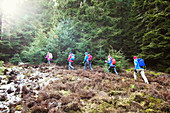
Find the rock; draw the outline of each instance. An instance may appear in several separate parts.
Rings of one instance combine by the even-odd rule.
[[[36,105],[31,108],[31,113],[48,113],[49,109],[48,110],[46,106],[40,106]]]
[[[8,94],[10,94],[14,92],[14,90],[10,87],[7,91]]]
[[[16,79],[16,76],[12,75],[14,76],[10,76],[9,75],[7,84],[11,83],[12,82]]]
[[[7,75],[8,69],[5,69],[3,73],[5,74],[3,75]]]
[[[35,105],[35,101],[31,101],[27,103],[27,107],[31,108],[32,107]]]
[[[132,106],[134,105],[135,107],[140,109],[144,109],[142,105],[140,103],[133,101],[131,101],[133,105]]]
[[[6,99],[6,95],[0,95],[0,101],[5,101]]]
[[[27,68],[31,65],[28,63],[27,63],[19,62],[18,66],[21,67]]]

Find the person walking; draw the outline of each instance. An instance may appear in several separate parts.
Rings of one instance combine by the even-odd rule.
[[[50,64],[50,60],[51,62],[53,57],[52,54],[53,53],[47,52],[47,54],[45,58],[47,58],[48,62],[49,66]]]
[[[85,70],[87,70],[87,65],[89,64],[90,69],[93,71],[93,69],[91,65],[92,63],[92,55],[88,54],[88,52],[85,52],[85,57],[83,63],[85,63]]]
[[[116,60],[109,55],[108,56],[108,60],[106,61],[105,62],[109,64],[108,72],[110,72],[111,69],[114,69],[115,74],[118,75],[117,71],[116,70]]]
[[[133,57],[134,61],[135,69],[134,73],[134,77],[135,81],[137,78],[136,74],[139,73],[141,74],[142,78],[143,78],[145,83],[148,84],[149,84],[149,83],[146,77],[144,72],[144,68],[140,67],[137,57],[138,56],[135,56]]]
[[[69,67],[68,65],[69,70],[73,69],[74,71],[74,67],[72,65],[73,61],[74,63],[75,55],[71,52],[70,51],[67,61],[69,61]]]

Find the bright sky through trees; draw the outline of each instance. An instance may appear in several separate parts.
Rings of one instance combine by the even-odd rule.
[[[17,5],[20,1],[21,3],[21,0],[4,0],[1,7],[4,14],[5,13],[12,15],[16,13],[17,11]]]

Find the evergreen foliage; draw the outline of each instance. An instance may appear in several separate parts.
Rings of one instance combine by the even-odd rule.
[[[45,61],[45,59],[44,58],[48,50],[48,48],[46,48],[47,43],[48,39],[42,32],[43,31],[39,31],[36,36],[36,37],[31,45],[27,47],[22,51],[21,55],[22,55],[21,57],[22,61],[31,63],[32,64],[39,64],[43,61]]]
[[[168,68],[170,64],[169,57],[170,28],[169,25],[170,4],[168,0],[92,0],[37,0],[39,1],[31,0],[25,0],[22,4],[18,4],[18,7],[23,10],[18,11],[18,15],[13,17],[0,13],[0,60],[9,61],[16,64],[19,62],[28,62],[34,64],[39,64],[46,61],[45,57],[48,51],[53,53],[53,62],[59,65],[66,65],[69,52],[72,51],[76,56],[75,63],[78,64],[83,61],[84,53],[87,52],[93,56],[93,64],[103,66],[106,55],[111,54],[118,61],[117,68],[121,70],[128,64],[124,57],[129,58],[131,62],[134,55],[141,57],[145,60],[147,67],[162,71],[169,70]],[[8,25],[3,21],[6,16],[10,17],[7,19]],[[122,49],[122,52],[118,51]]]
[[[119,28],[117,28],[117,23],[119,23],[121,19],[122,18],[118,15],[117,4],[123,4],[123,2],[118,0],[96,1],[97,0],[90,1],[82,0],[78,1],[74,0],[67,0],[66,2],[62,1],[57,1],[58,5],[56,8],[57,8],[57,14],[63,16],[63,14],[65,18],[71,18],[74,20],[76,32],[75,33],[75,38],[81,43],[82,39],[85,42],[87,46],[83,47],[84,51],[83,52],[87,51],[93,53],[96,60],[96,61],[93,62],[99,65],[104,65],[104,61],[100,62],[100,60],[104,59],[104,52],[108,54],[110,45],[112,45],[116,48],[119,49],[119,43],[117,43],[120,38],[116,36],[121,35],[122,30]],[[58,16],[58,20],[62,19],[63,17]],[[102,47],[102,51],[100,46],[98,46],[99,42]],[[82,48],[78,48],[79,51]]]
[[[44,31],[38,32],[34,41],[31,45],[31,46],[26,48],[22,53],[23,55],[22,59],[31,63],[34,64],[34,63],[39,64],[45,61],[45,57],[48,51],[52,53],[54,57],[53,58],[55,63],[59,65],[64,64],[66,64],[69,52],[74,50],[75,46],[74,33],[74,28],[71,20],[65,20],[65,21],[58,23],[58,26],[53,28],[54,29],[47,33],[49,37],[45,37],[48,36],[42,32]]]
[[[116,70],[119,71],[120,71],[127,68],[129,64],[128,61],[129,60],[125,58],[125,56],[121,51],[120,49],[119,51],[112,49],[111,48],[109,52],[111,56],[111,57],[115,59],[116,61]]]
[[[22,62],[19,54],[15,54],[14,57],[13,56],[10,60],[10,62],[16,65],[18,65],[20,61],[21,62]]]
[[[4,61],[8,61],[10,56],[11,49],[10,42],[8,38],[3,38],[5,39],[1,39],[0,42],[0,59]],[[2,36],[4,37],[3,34]]]
[[[96,60],[94,62],[94,64],[100,65],[98,66],[103,66],[105,62],[103,61],[105,61],[106,53],[103,48],[104,48],[102,44],[100,43],[102,42],[100,39],[98,46],[96,46],[96,52],[97,50],[95,57],[92,59]]]
[[[169,49],[169,44],[170,40],[169,33],[169,26],[170,20],[168,19],[170,14],[169,10],[169,6],[170,4],[168,0],[154,0],[150,1],[144,0],[146,1],[140,0],[136,0],[132,10],[133,11],[131,15],[128,28],[126,30],[128,31],[124,34],[128,37],[126,41],[125,39],[125,44],[124,49],[123,49],[127,56],[132,57],[132,55],[137,55],[138,53],[138,56],[144,58],[147,64],[147,67],[154,68],[157,70],[162,71],[166,69],[170,64],[170,57],[168,53]],[[127,51],[127,48],[131,49],[129,50],[131,51]]]
[[[56,36],[57,34],[58,38],[54,39],[56,40],[56,47],[54,51],[55,53],[56,59],[55,61],[56,63],[61,65],[62,64],[66,64],[69,52],[72,51],[75,55],[76,50],[75,52],[76,43],[75,45],[74,31],[75,32],[74,28],[73,21],[72,22],[69,18],[68,20],[65,20],[59,23],[58,22],[58,26],[54,28],[54,32]]]

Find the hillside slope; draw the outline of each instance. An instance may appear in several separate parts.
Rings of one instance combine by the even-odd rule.
[[[32,66],[28,64],[24,64],[19,66],[12,66],[6,64],[3,68],[5,69],[3,73],[0,77],[0,101],[0,111],[5,112],[9,112],[13,113],[17,111],[19,112],[21,111],[25,113],[64,113],[66,112],[73,113],[77,112],[82,113],[109,113],[114,112],[118,113],[127,112],[157,112],[166,113],[170,112],[170,75],[166,74],[157,75],[146,72],[146,75],[150,83],[149,85],[145,84],[141,76],[138,76],[137,82],[133,80],[133,71],[119,73],[119,76],[111,73],[104,72],[103,68],[99,67],[94,68],[94,71],[86,70],[78,68],[75,70],[70,71],[65,68],[67,67],[59,66],[53,64],[50,66],[46,64],[42,64],[38,66]]]

